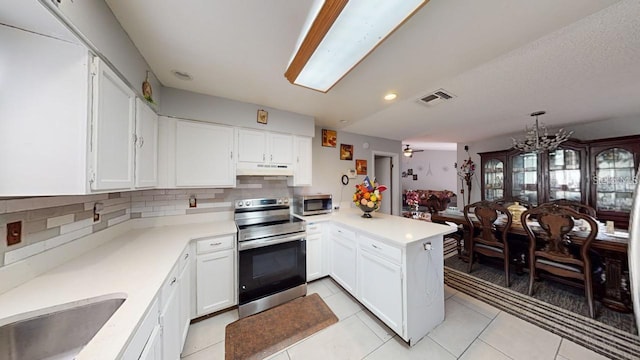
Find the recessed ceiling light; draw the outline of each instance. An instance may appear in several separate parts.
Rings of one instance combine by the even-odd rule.
[[[397,98],[397,94],[395,93],[387,93],[384,97],[385,100],[389,101],[393,100]]]
[[[181,80],[188,81],[192,80],[194,78],[188,73],[183,71],[177,70],[171,70],[172,74],[176,77]]]
[[[343,124],[347,123],[347,120],[342,119],[341,121],[340,119],[340,123]]]

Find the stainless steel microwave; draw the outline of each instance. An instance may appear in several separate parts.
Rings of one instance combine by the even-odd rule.
[[[315,195],[302,195],[294,197],[294,213],[305,216],[312,215],[326,214],[332,212],[332,195],[328,194],[319,194]]]

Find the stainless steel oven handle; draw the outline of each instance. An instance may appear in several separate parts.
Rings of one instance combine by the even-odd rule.
[[[273,245],[289,242],[297,241],[302,240],[306,238],[306,234],[298,234],[300,235],[287,236],[255,240],[240,242],[238,247],[239,251],[247,250],[257,248]]]

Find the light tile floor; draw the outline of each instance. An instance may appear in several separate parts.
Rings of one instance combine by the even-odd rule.
[[[389,359],[397,360],[410,359],[475,359],[500,360],[505,359],[598,360],[606,358],[559,336],[535,326],[485,303],[445,286],[445,321],[414,346],[410,347],[329,278],[325,278],[308,284],[308,293],[318,293],[337,316],[340,321],[270,357],[271,360],[317,359],[364,359],[368,360]],[[224,327],[237,319],[237,310],[232,310],[191,325],[182,355],[184,360],[209,360],[224,359]]]

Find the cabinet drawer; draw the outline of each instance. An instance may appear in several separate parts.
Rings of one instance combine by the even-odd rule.
[[[226,235],[224,236],[205,238],[197,241],[196,245],[197,253],[198,254],[227,249],[233,248],[235,244],[235,235]]]
[[[356,235],[355,231],[349,230],[343,227],[334,225],[331,230],[334,235],[344,238],[344,239],[353,240],[355,241],[356,237]]]
[[[322,223],[314,222],[309,223],[309,221],[306,225],[306,233],[309,234],[314,234],[321,233],[322,231],[323,224]]]
[[[160,306],[161,312],[167,304],[170,294],[178,287],[179,265],[179,260],[171,271],[169,275],[165,280],[162,287],[160,294]]]
[[[396,264],[401,264],[402,253],[401,249],[397,248],[365,236],[359,235],[359,243],[360,249],[376,254]]]

